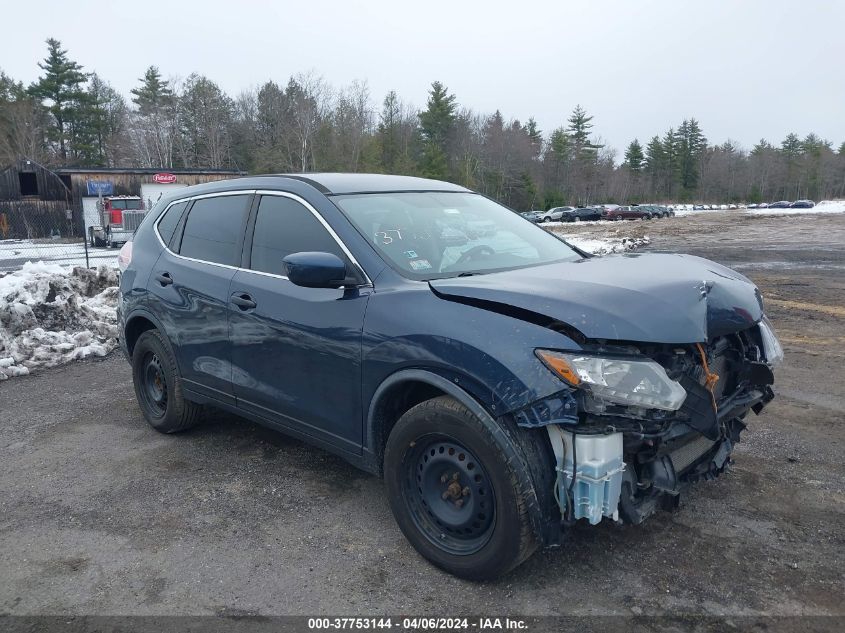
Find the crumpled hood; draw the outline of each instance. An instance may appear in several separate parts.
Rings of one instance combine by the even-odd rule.
[[[763,317],[762,299],[756,286],[744,276],[712,261],[689,255],[652,254],[623,254],[466,277],[432,280],[429,286],[443,299],[458,301],[508,314],[511,306],[513,316],[532,314],[560,321],[590,339],[603,339],[671,344],[705,342],[718,336],[748,328]]]

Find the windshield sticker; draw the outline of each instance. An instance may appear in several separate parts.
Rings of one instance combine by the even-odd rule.
[[[413,250],[409,250],[404,252],[405,256],[410,259],[414,259],[418,257],[417,253]]]
[[[431,269],[432,267],[428,260],[424,259],[416,259],[414,260],[410,260],[409,264],[413,270],[418,271]]]

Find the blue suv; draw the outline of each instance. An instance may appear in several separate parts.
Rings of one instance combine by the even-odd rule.
[[[185,188],[156,204],[121,254],[119,317],[122,347],[131,363],[135,390],[143,416],[157,430],[169,434],[195,426],[207,405],[227,410],[324,448],[385,479],[390,505],[401,531],[424,557],[459,577],[492,578],[513,569],[539,547],[558,545],[567,527],[578,521],[639,523],[659,508],[672,508],[690,483],[723,472],[751,409],[757,414],[773,396],[773,368],[783,352],[764,314],[760,292],[747,278],[713,262],[685,255],[641,254],[592,257],[496,202],[457,185],[412,177],[354,174],[305,174],[243,178]]]

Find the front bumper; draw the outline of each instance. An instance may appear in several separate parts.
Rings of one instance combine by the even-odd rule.
[[[681,493],[691,482],[714,478],[724,471],[746,425],[745,420],[750,410],[758,414],[774,397],[772,368],[763,358],[758,330],[752,329],[723,337],[708,345],[695,347],[695,353],[685,353],[676,346],[652,349],[644,355],[659,361],[688,394],[678,411],[660,411],[611,406],[591,414],[585,405],[584,390],[571,388],[534,402],[513,414],[518,426],[538,429],[545,426],[556,461],[555,498],[562,523],[567,524],[583,519],[594,525],[606,518],[635,524],[643,521],[657,509],[676,507]]]

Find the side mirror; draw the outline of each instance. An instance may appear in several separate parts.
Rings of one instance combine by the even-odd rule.
[[[286,256],[283,260],[287,270],[288,279],[295,285],[311,288],[339,288],[346,283],[347,272],[345,263],[336,255],[325,252],[298,252]]]

